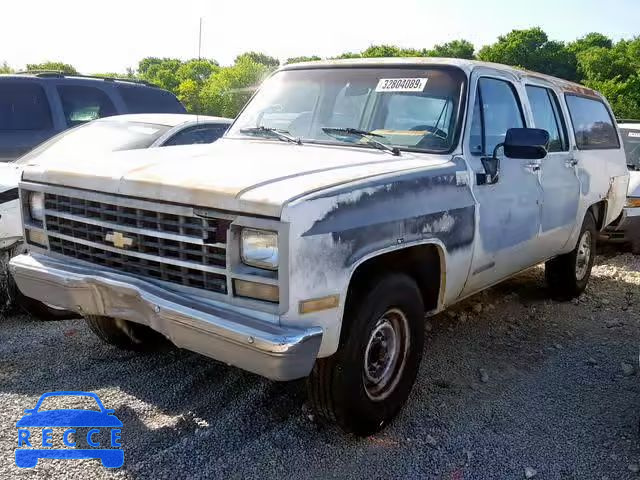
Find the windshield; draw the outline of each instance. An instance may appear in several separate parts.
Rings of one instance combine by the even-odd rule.
[[[119,121],[114,119],[94,121],[78,127],[67,130],[53,137],[19,159],[14,163],[23,164],[34,161],[37,157],[38,162],[48,158],[58,158],[71,155],[86,155],[94,152],[98,153],[133,149],[148,148],[157,139],[172,127],[147,123]]]
[[[621,129],[622,136],[628,165],[640,170],[640,128],[636,130]]]
[[[337,135],[336,129],[354,129],[374,135],[376,141],[401,149],[443,153],[453,149],[458,135],[458,120],[466,77],[462,71],[449,68],[394,68],[324,68],[280,71],[269,78],[237,119],[227,136],[233,138],[262,137],[277,141],[275,135],[264,135],[264,129],[272,129],[300,139],[305,143],[350,144],[373,148],[371,137],[358,134]]]

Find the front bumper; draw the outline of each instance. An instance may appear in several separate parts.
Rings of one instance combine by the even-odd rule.
[[[119,274],[94,266],[89,267],[70,261],[62,261],[40,254],[14,256],[10,263],[10,269],[22,293],[38,300],[87,315],[98,315],[114,317],[146,325],[166,336],[178,346],[275,380],[291,380],[307,376],[314,364],[322,338],[321,327],[301,328],[283,327],[232,309],[223,308],[208,301],[178,294],[145,281]]]
[[[640,238],[640,208],[638,207],[631,208],[625,207],[620,217],[603,231],[601,235],[606,241],[628,242]]]

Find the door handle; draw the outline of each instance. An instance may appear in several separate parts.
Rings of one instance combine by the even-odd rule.
[[[529,163],[524,165],[524,168],[528,171],[532,173],[535,173],[539,171],[540,169],[540,164],[536,163]]]
[[[572,158],[565,161],[565,165],[568,167],[574,167],[578,164],[578,160],[574,158]]]

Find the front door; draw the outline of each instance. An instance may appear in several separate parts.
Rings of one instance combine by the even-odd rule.
[[[575,226],[580,198],[580,185],[577,173],[577,161],[570,148],[565,119],[558,97],[554,90],[542,84],[530,84],[525,87],[531,109],[535,128],[543,129],[549,132],[550,138],[547,157],[541,161],[542,212],[540,237],[538,242],[541,254],[540,260],[546,260],[547,254],[561,251],[569,239]]]
[[[494,183],[473,185],[478,207],[476,238],[472,263],[467,283],[463,291],[463,296],[479,290],[537,262],[536,243],[541,221],[541,190],[539,178],[540,162],[523,159],[506,158],[499,147],[500,168],[498,180]],[[495,147],[504,141],[508,129],[526,127],[526,122],[519,93],[514,83],[507,77],[502,78],[497,74],[477,78],[475,93],[473,117],[467,139],[466,152],[474,170],[483,172],[481,159],[492,155]]]

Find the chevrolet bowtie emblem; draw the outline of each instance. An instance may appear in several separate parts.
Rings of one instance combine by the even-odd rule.
[[[115,231],[112,233],[108,233],[105,238],[106,241],[113,243],[114,246],[118,248],[127,248],[133,245],[133,239],[124,235],[120,232]]]

